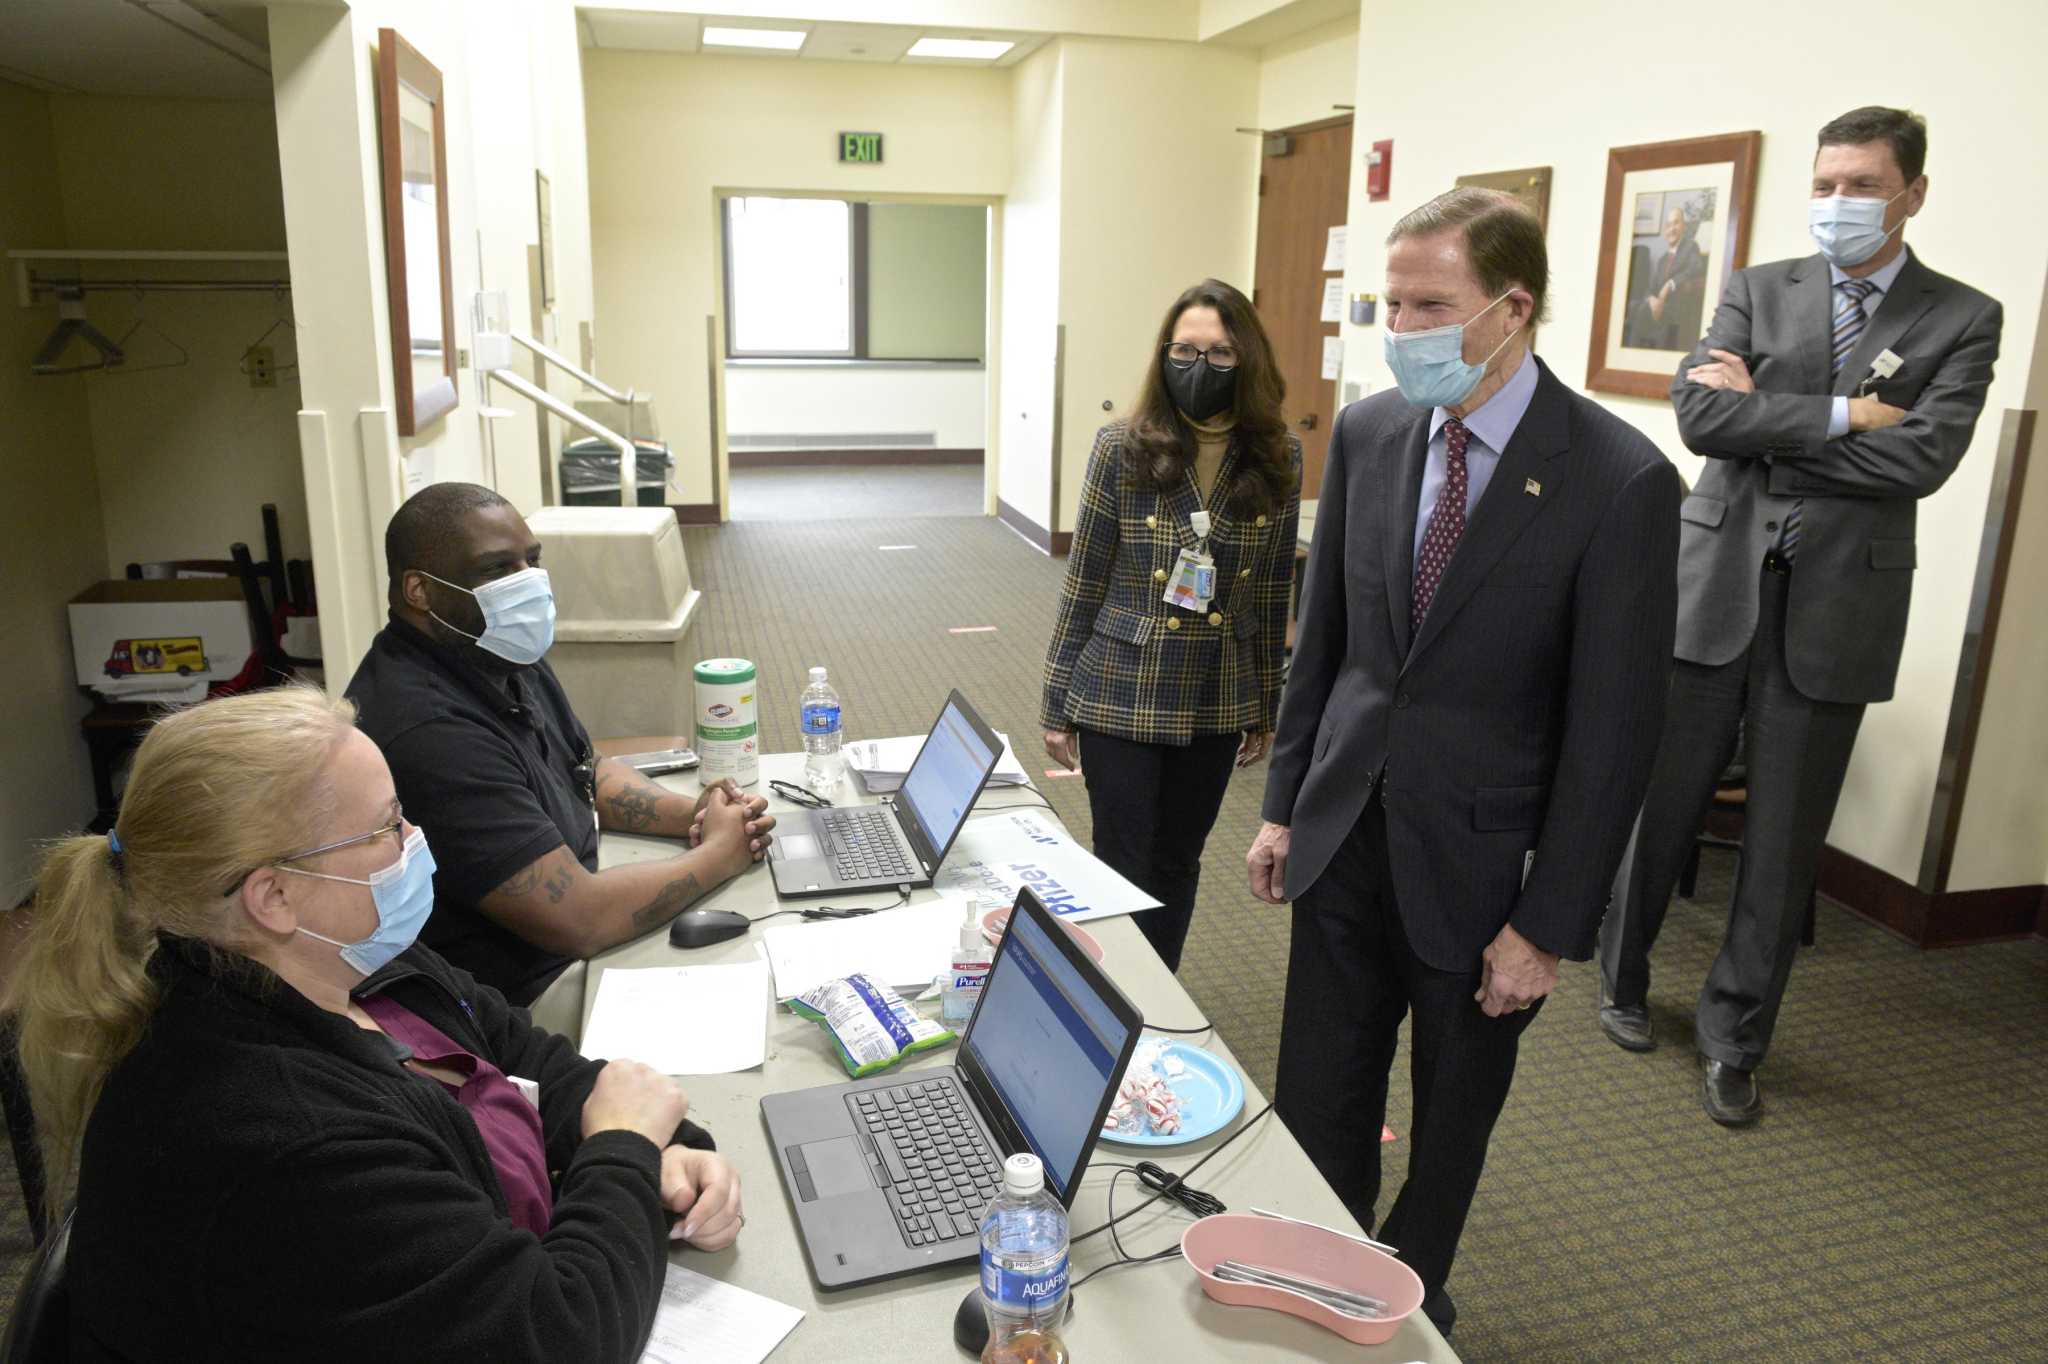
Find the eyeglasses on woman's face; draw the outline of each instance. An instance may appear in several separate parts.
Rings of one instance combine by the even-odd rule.
[[[280,866],[378,840],[390,839],[396,857],[403,857],[405,842],[411,827],[405,820],[401,806],[395,800],[391,808],[392,818],[390,822],[370,831],[277,858],[275,864]],[[223,891],[223,898],[233,895],[242,885],[250,873],[244,873]]]
[[[1235,368],[1239,360],[1238,352],[1226,343],[1203,349],[1186,342],[1170,342],[1164,348],[1168,361],[1180,367],[1192,366],[1198,360],[1206,358],[1211,369],[1218,371],[1227,371]]]

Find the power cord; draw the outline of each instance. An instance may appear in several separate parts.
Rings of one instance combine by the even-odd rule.
[[[1070,1292],[1109,1269],[1164,1260],[1180,1252],[1178,1242],[1159,1251],[1135,1257],[1126,1253],[1115,1230],[1118,1224],[1165,1197],[1200,1218],[1227,1211],[1227,1205],[1213,1195],[1187,1186],[1186,1180],[1264,1119],[1274,1109],[1270,1101],[1266,1106],[1183,1174],[1174,1174],[1150,1161],[1118,1166],[1111,1178],[1108,1200],[1110,1216],[1104,1223],[1071,1238],[1070,1247],[1107,1231],[1118,1258],[1096,1268],[1072,1283]],[[1120,1215],[1115,1210],[1114,1203],[1117,1181],[1128,1173],[1135,1173],[1140,1182],[1154,1191],[1149,1198]]]
[[[1143,1031],[1169,1034],[1190,1035],[1212,1032],[1216,1026],[1213,1022],[1203,1024],[1198,1027],[1180,1028],[1161,1026],[1147,1022],[1143,1026]]]
[[[826,905],[785,908],[749,918],[749,923],[759,923],[786,915],[799,915],[807,920],[839,920],[859,917],[892,910],[908,903],[911,897],[908,886],[899,886],[897,899],[886,905],[838,907]]]

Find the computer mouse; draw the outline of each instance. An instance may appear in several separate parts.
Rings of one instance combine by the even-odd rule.
[[[981,1289],[978,1283],[968,1293],[956,1310],[953,1328],[954,1338],[958,1347],[968,1354],[978,1358],[986,1348],[990,1332]],[[1069,1293],[1062,1321],[1070,1321],[1075,1311],[1074,1295]]]
[[[669,935],[673,946],[688,949],[706,947],[746,933],[752,923],[747,916],[731,911],[696,909],[681,914],[672,922]]]

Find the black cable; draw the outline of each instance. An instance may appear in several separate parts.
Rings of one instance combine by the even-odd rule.
[[[995,811],[1013,808],[1027,808],[1042,807],[1058,813],[1056,808],[1042,795],[1036,799],[1012,801],[994,805],[978,802],[973,809],[977,811]]]
[[[827,905],[790,907],[748,918],[750,923],[758,923],[786,915],[799,915],[810,920],[834,920],[859,917],[895,909],[909,902],[910,894],[908,887],[898,887],[898,897],[887,905],[838,907]]]
[[[1070,1238],[1070,1245],[1079,1243],[1112,1228],[1162,1198],[1172,1196],[1178,1201],[1178,1192],[1185,1184],[1186,1180],[1255,1126],[1272,1111],[1273,1105],[1270,1101],[1266,1106],[1183,1174],[1175,1175],[1161,1170],[1165,1177],[1152,1196],[1121,1215],[1113,1215],[1107,1222]],[[1190,1190],[1191,1196],[1199,1192]]]
[[[1144,1031],[1161,1033],[1190,1035],[1214,1031],[1215,1023],[1206,1023],[1198,1027],[1184,1028],[1165,1027],[1147,1022],[1143,1025]]]

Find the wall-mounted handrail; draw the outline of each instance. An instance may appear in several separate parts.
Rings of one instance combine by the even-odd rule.
[[[491,380],[502,384],[550,413],[614,446],[620,452],[620,506],[635,507],[638,500],[637,473],[637,449],[634,442],[605,426],[509,369],[494,369],[486,372]]]

